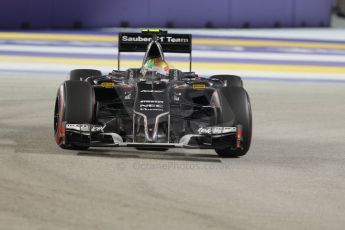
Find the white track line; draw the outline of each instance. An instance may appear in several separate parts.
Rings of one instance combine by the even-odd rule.
[[[214,59],[218,58],[225,59],[236,59],[259,60],[266,60],[293,61],[302,61],[325,62],[332,62],[345,63],[345,55],[332,55],[310,54],[302,54],[280,53],[268,53],[264,52],[260,53],[254,52],[244,52],[212,51],[204,51],[194,50],[193,53],[193,57]],[[54,54],[67,54],[86,55],[90,54],[95,55],[112,55],[116,57],[117,53],[116,49],[95,47],[69,47],[63,46],[59,47],[45,46],[32,46],[10,45],[0,45],[0,52],[28,52],[33,53],[40,54],[44,55],[45,53]],[[131,56],[140,58],[144,57],[142,53],[128,53],[127,56]],[[187,55],[175,54],[169,54],[166,56],[177,57],[184,57]]]

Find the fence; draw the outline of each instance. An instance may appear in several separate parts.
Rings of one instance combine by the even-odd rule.
[[[152,0],[72,0],[0,0],[0,29],[39,28],[105,27],[117,27],[121,26],[142,27],[150,26],[155,27],[220,27],[224,28],[261,27],[290,27],[313,26],[328,26],[330,22],[332,0],[211,0],[176,0],[172,1]]]

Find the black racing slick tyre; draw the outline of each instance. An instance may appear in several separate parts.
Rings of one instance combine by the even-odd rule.
[[[97,70],[89,69],[75,69],[70,72],[70,80],[77,81],[83,81],[87,78],[93,76],[97,77],[102,76],[102,75],[101,71]]]
[[[224,127],[229,127],[241,125],[242,129],[242,148],[239,149],[234,147],[233,145],[228,145],[225,143],[218,145],[215,150],[220,157],[237,157],[245,155],[248,151],[250,147],[251,143],[252,133],[252,117],[250,100],[248,95],[244,88],[236,87],[225,87],[217,89],[215,97],[216,97],[216,104],[218,104],[218,108],[216,114],[217,118],[217,125]]]
[[[65,129],[64,124],[91,124],[93,120],[94,112],[94,91],[92,87],[89,83],[80,81],[73,81],[69,80],[64,82],[60,87],[57,94],[55,106],[54,119],[54,127],[55,139],[57,143],[61,148],[68,149],[75,149],[84,150],[89,148],[84,146],[79,146],[67,140],[69,138],[65,136]]]
[[[243,87],[243,82],[241,78],[241,77],[233,75],[214,75],[209,78],[214,79],[218,79],[226,83],[226,87]]]

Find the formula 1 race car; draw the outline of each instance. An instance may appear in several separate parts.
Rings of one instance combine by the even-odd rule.
[[[250,147],[252,132],[252,120],[250,100],[240,77],[232,75],[215,75],[208,78],[203,78],[191,71],[192,57],[192,36],[188,34],[170,34],[166,31],[158,30],[144,30],[140,33],[119,33],[118,69],[107,75],[102,75],[99,70],[81,69],[73,70],[70,74],[70,79],[62,83],[58,90],[56,99],[54,117],[54,129],[56,142],[61,148],[68,149],[86,150],[90,147],[134,147],[141,150],[166,150],[170,148],[189,148],[214,149],[220,157],[238,157],[246,154]],[[164,67],[165,74],[153,68],[143,68],[151,57],[165,62],[164,53],[184,53],[189,54],[190,64],[189,72]],[[142,68],[131,68],[125,71],[120,70],[121,52],[145,52]]]

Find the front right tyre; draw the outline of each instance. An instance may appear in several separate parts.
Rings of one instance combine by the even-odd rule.
[[[65,124],[91,124],[93,120],[94,112],[94,91],[92,87],[89,83],[80,81],[73,81],[69,80],[64,82],[60,87],[58,91],[55,104],[54,117],[54,130],[56,143],[62,148],[67,149],[87,149],[88,147],[83,146],[79,146],[76,144],[68,142],[68,137],[65,136]]]
[[[102,75],[101,71],[92,69],[75,69],[70,72],[70,80],[77,81],[83,81],[87,78],[93,76],[98,77],[102,76]]]

